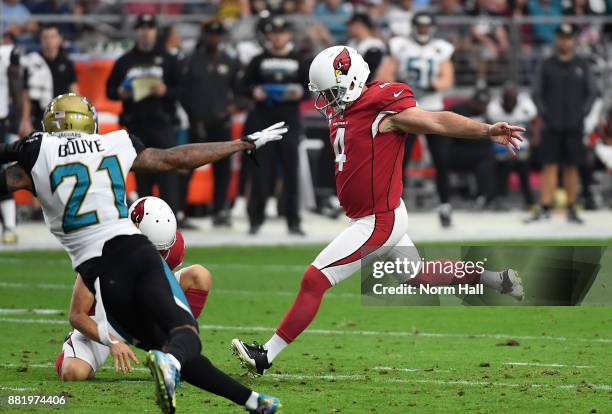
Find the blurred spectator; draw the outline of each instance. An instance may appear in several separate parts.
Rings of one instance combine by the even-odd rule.
[[[605,14],[607,9],[606,0],[562,0],[561,3],[563,14],[566,15],[580,16],[589,15],[600,15]]]
[[[446,40],[454,45],[456,49],[463,47],[464,40],[469,33],[469,26],[462,24],[446,24],[439,27],[439,29],[436,33],[436,37]],[[440,0],[437,5],[433,10],[434,16],[453,17],[458,17],[465,16],[465,11],[458,0]]]
[[[322,19],[323,22],[326,26],[334,39],[336,44],[342,44],[346,39],[346,26],[345,22],[349,19],[353,11],[350,3],[344,2],[341,0],[324,0],[315,7],[315,15]]]
[[[528,0],[528,7],[529,15],[534,16],[562,16],[561,1],[559,0]],[[533,35],[533,39],[536,45],[546,45],[552,43],[555,37],[555,30],[558,25],[553,23],[536,23],[532,25]]]
[[[397,80],[408,84],[413,90],[420,107],[430,111],[439,111],[444,109],[443,92],[452,87],[454,82],[454,68],[451,58],[454,51],[453,45],[442,39],[434,38],[435,22],[433,16],[427,12],[419,12],[414,15],[412,23],[412,31],[410,37],[393,37],[389,42],[390,55],[381,66],[378,75],[378,79],[389,81]],[[436,186],[440,201],[440,219],[443,226],[448,227],[451,223],[451,207],[449,203],[450,193],[448,173],[448,163],[450,144],[449,138],[437,135],[427,135],[428,146],[436,169]],[[413,135],[407,142],[404,162],[408,163],[415,138]]]
[[[181,49],[182,40],[175,26],[169,25],[160,30],[159,40],[159,47],[164,49],[168,53],[173,56],[174,56],[180,61],[184,59]]]
[[[221,20],[213,19],[203,23],[201,40],[191,56],[187,59],[184,79],[185,83],[183,105],[189,117],[191,142],[218,142],[230,140],[231,109],[234,104],[234,95],[239,67],[237,59],[227,54],[221,47],[226,31]],[[227,199],[227,195],[230,177],[231,157],[213,163],[214,180],[213,225],[218,226],[231,224]]]
[[[119,29],[122,25],[121,22],[113,23],[109,23],[97,20],[93,23],[86,17],[89,15],[113,15],[122,16],[121,4],[117,3],[111,3],[101,0],[79,0],[75,5],[73,9],[73,14],[79,16],[85,16],[78,23],[74,23],[74,27],[78,35],[72,41],[78,50],[89,50],[98,48],[109,40],[109,38],[116,34]]]
[[[22,112],[21,108],[22,86],[20,60],[20,55],[17,47],[13,44],[3,42],[0,46],[0,144],[7,142],[10,135],[14,135]],[[2,222],[2,244],[13,244],[17,242],[16,225],[16,206],[12,194],[9,193],[0,197],[0,218]],[[0,164],[0,170],[4,168],[4,165]]]
[[[18,35],[23,31],[26,25],[30,20],[31,15],[29,9],[18,0],[3,0],[2,2],[0,15],[2,24],[2,30],[11,32]]]
[[[176,145],[176,137],[174,131],[174,119],[176,112],[176,101],[181,96],[180,83],[181,69],[176,58],[157,46],[157,22],[154,15],[144,14],[137,17],[136,24],[136,41],[134,47],[119,58],[115,63],[106,84],[106,94],[110,100],[122,100],[123,108],[119,121],[132,134],[140,137],[146,146],[156,148],[168,148]],[[158,184],[160,197],[164,199],[176,213],[178,206],[178,179],[176,172],[137,174],[138,195],[143,196],[152,195],[153,185]]]
[[[78,93],[76,70],[74,64],[70,59],[62,46],[63,40],[58,27],[53,24],[42,26],[40,33],[40,51],[27,54],[23,59],[23,64],[25,68],[25,81],[26,89],[23,102],[23,121],[19,133],[24,136],[41,127],[42,115],[49,102],[57,95],[71,92]]]
[[[498,0],[477,0],[473,9],[468,12],[472,15],[478,17],[477,23],[471,26],[470,32],[473,44],[473,52],[477,75],[476,78],[477,85],[483,87],[490,83],[501,83],[503,79],[507,79],[505,72],[507,58],[506,53],[509,48],[509,42],[507,30],[503,25],[494,23],[490,17],[502,17],[506,9],[506,2]]]
[[[597,91],[589,61],[575,55],[575,43],[576,28],[568,23],[562,23],[556,32],[555,54],[542,62],[534,83],[534,99],[544,123],[541,140],[541,160],[543,165],[542,172],[541,206],[527,222],[531,222],[549,218],[549,212],[552,207],[554,194],[557,188],[558,170],[559,163],[563,165],[563,182],[567,195],[567,217],[570,222],[583,223],[575,209],[579,181],[578,166],[584,162],[585,148],[583,141],[584,120],[597,96]]]
[[[41,1],[32,7],[31,12],[34,15],[39,14],[52,15],[70,15],[73,11],[67,1],[63,0],[47,0],[45,1]],[[71,39],[75,32],[75,26],[71,23],[58,23],[57,25],[62,35]]]
[[[410,35],[411,31],[411,23],[414,12],[413,9],[413,0],[400,0],[399,4],[391,6],[387,12],[385,18],[388,22],[389,28],[393,36],[402,36],[406,37]]]
[[[528,139],[531,123],[537,115],[537,110],[535,104],[527,94],[519,93],[514,84],[506,84],[500,97],[493,98],[487,108],[486,117],[489,124],[504,121],[514,125],[523,126],[527,131],[522,135],[526,140],[522,142],[520,152],[514,158],[503,145],[495,144],[497,188],[499,196],[506,197],[508,190],[508,179],[510,171],[515,171],[519,177],[521,190],[525,207],[529,208],[533,205],[534,199],[529,180],[529,173],[528,152],[529,144]]]
[[[298,15],[292,18],[291,23],[294,30],[298,50],[305,55],[313,56],[322,50],[330,46],[334,43],[334,39],[325,25],[314,15],[316,3],[316,0],[299,0],[298,7]]]
[[[485,207],[490,206],[495,197],[494,184],[494,171],[495,165],[494,160],[493,143],[489,140],[451,140],[450,147],[450,152],[453,156],[448,158],[448,166],[453,170],[461,172],[473,174],[476,179],[476,199],[478,207]],[[487,88],[475,89],[474,95],[467,100],[454,105],[448,108],[449,110],[481,122],[485,121],[486,110],[490,100],[490,95]]]
[[[383,59],[386,54],[386,45],[382,40],[374,36],[372,32],[374,26],[369,16],[363,13],[356,13],[351,18],[347,24],[349,38],[348,45],[358,51],[364,58],[370,69],[370,74],[368,81],[372,79]]]
[[[274,17],[264,21],[261,26],[267,40],[266,50],[252,60],[246,69],[241,85],[242,94],[252,98],[255,102],[254,108],[249,114],[246,124],[246,134],[266,127],[276,122],[285,121],[289,127],[289,131],[282,140],[272,144],[257,153],[259,167],[253,166],[250,176],[251,188],[248,209],[250,227],[249,234],[257,234],[264,221],[265,208],[268,197],[273,194],[279,163],[282,167],[283,186],[282,203],[290,234],[303,235],[301,227],[298,203],[298,170],[299,166],[298,149],[301,130],[299,103],[305,93],[308,80],[307,67],[300,56],[294,51],[291,43],[292,35],[287,21],[281,17]]]
[[[37,30],[38,25],[35,21],[31,20],[31,15],[29,9],[18,0],[3,0],[0,11],[0,30],[3,32],[9,32],[16,36],[18,44],[29,47],[34,40],[34,34]]]

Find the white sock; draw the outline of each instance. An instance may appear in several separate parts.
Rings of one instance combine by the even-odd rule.
[[[501,290],[502,272],[496,272],[492,271],[484,270],[480,277],[480,282],[486,286],[497,290]]]
[[[181,365],[179,361],[171,354],[167,353],[169,354],[167,354],[171,362],[179,372],[181,369]]]
[[[10,199],[1,201],[0,202],[0,213],[1,213],[4,225],[4,229],[10,231],[14,231],[16,228],[16,205],[14,199]]]
[[[267,350],[267,359],[270,364],[276,356],[289,344],[284,341],[281,337],[275,334],[269,339],[269,341],[265,343],[263,347]]]
[[[253,391],[252,390],[251,394],[245,404],[245,407],[249,410],[256,410],[258,407],[258,402],[259,394]]]

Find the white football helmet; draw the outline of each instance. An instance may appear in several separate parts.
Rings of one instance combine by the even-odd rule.
[[[333,46],[322,51],[315,57],[310,66],[309,73],[309,87],[310,91],[318,93],[315,103],[315,108],[326,118],[331,119],[342,113],[348,104],[358,99],[362,92],[370,72],[368,65],[360,54],[353,48],[346,46]]]
[[[161,199],[156,197],[148,196],[137,200],[129,207],[129,216],[133,222],[145,236],[147,236],[158,251],[164,251],[170,249],[176,241],[176,236],[177,224],[175,215],[167,203]]]

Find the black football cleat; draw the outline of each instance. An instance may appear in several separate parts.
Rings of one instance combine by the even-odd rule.
[[[568,222],[576,224],[583,224],[584,222],[580,216],[579,216],[575,207],[568,207],[567,212],[567,218]]]
[[[524,222],[526,224],[539,223],[546,222],[550,221],[551,217],[549,209],[545,209],[538,207],[529,218],[525,219]]]
[[[231,345],[232,352],[239,358],[241,365],[249,370],[253,374],[258,376],[263,375],[266,370],[270,368],[272,364],[268,362],[267,351],[260,345],[255,342],[253,344],[249,345],[238,339],[233,339]]]
[[[450,204],[449,203],[445,203],[440,205],[438,212],[440,223],[443,228],[449,228],[452,224],[452,208]]]

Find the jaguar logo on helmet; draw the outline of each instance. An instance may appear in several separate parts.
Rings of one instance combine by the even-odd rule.
[[[130,218],[137,228],[142,221],[144,217],[145,211],[145,203],[146,199],[144,198],[143,198],[135,205],[131,213]]]
[[[349,70],[351,66],[351,58],[348,50],[345,47],[336,57],[333,62],[334,67],[336,75],[347,75]]]

